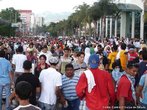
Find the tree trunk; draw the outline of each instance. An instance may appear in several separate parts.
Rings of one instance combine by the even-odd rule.
[[[91,26],[91,22],[87,24],[89,24],[89,36],[92,36],[92,31]]]
[[[85,35],[84,35],[86,38],[86,32],[87,34],[86,29],[86,23],[84,27]]]
[[[79,38],[81,38],[81,32],[82,28],[81,30],[82,26],[80,24],[79,29]]]
[[[95,27],[94,31],[95,29],[94,33],[94,37],[96,37],[97,32],[98,34],[97,25],[97,21],[94,21],[94,27]]]

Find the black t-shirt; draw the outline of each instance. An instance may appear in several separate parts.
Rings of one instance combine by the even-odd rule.
[[[32,94],[30,98],[31,99],[29,99],[31,104],[36,105],[37,104],[36,97],[36,88],[39,87],[40,87],[40,83],[38,78],[31,73],[25,73],[23,74],[17,78],[15,85],[19,82],[21,81],[25,81],[31,84],[32,86],[32,90],[33,88]]]

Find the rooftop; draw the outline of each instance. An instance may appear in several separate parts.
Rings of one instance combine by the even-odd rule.
[[[134,4],[127,4],[119,3],[118,5],[117,3],[118,9],[121,9],[119,10],[127,12],[134,11],[142,11],[142,9],[138,6]]]

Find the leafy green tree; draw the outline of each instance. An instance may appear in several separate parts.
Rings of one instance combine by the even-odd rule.
[[[0,28],[1,32],[0,30],[0,35],[7,36],[14,36],[15,34],[15,28],[13,28],[11,27],[11,23],[14,23],[22,21],[20,20],[20,16],[18,12],[16,12],[18,11],[13,8],[5,8],[7,9],[3,9],[0,13],[0,18],[4,20],[2,21],[6,21],[4,23],[0,24]]]
[[[3,19],[7,20],[11,23],[14,23],[22,21],[20,19],[20,15],[17,10],[16,10],[13,8],[5,8],[7,9],[3,9],[0,13],[0,17]]]
[[[99,4],[99,10],[101,10],[101,15],[102,21],[105,21],[103,22],[102,23],[102,34],[101,32],[102,35],[100,36],[104,37],[104,32],[105,24],[106,16],[113,16],[117,13],[118,9],[116,4],[112,2],[115,0],[100,0],[98,4]]]
[[[96,36],[97,26],[97,20],[99,20],[101,18],[102,14],[102,13],[99,6],[99,2],[95,2],[90,8],[88,14],[89,12],[90,20],[90,21],[94,23],[95,29],[93,30],[95,30],[93,34],[95,35],[93,36]],[[91,36],[92,31],[90,28],[90,34]]]
[[[88,34],[86,27],[88,22],[89,26],[89,34],[91,37],[93,29],[91,29],[91,23],[93,22],[95,25],[94,33],[96,37],[96,33],[97,29],[96,30],[97,24],[97,20],[101,19],[99,18],[105,19],[107,15],[108,16],[112,16],[116,13],[117,9],[117,7],[112,1],[114,0],[100,0],[99,2],[95,2],[91,7],[85,3],[84,3],[81,5],[77,6],[75,12],[70,15],[67,20],[63,20],[56,23],[53,23],[53,22],[47,27],[49,32],[50,32],[52,36],[67,35],[78,35],[78,31],[80,32],[80,36],[81,36],[81,32],[83,28],[85,32],[85,37],[87,32]],[[104,27],[104,24],[103,25]]]
[[[86,26],[88,22],[89,18],[88,11],[90,6],[85,3],[83,3],[83,4],[78,6],[76,9],[77,19],[79,23],[79,27],[80,31],[81,32],[82,28],[83,26],[84,28],[85,34],[86,32]],[[81,33],[80,32],[80,34],[81,37]]]
[[[56,23],[53,22],[52,21],[48,27],[48,32],[50,32],[50,35],[54,37],[58,37],[57,36]]]

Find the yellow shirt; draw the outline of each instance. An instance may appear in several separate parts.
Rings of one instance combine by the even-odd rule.
[[[121,50],[120,55],[120,60],[122,68],[124,71],[126,69],[128,61],[128,55],[127,55],[125,50]]]
[[[112,65],[114,62],[116,58],[116,56],[118,52],[113,52],[109,54],[108,58],[110,61],[109,69],[112,70]]]

